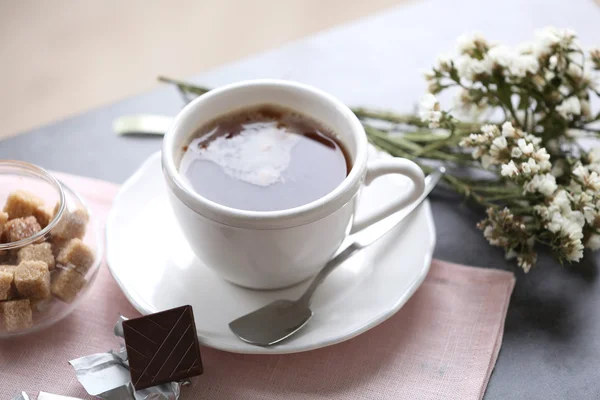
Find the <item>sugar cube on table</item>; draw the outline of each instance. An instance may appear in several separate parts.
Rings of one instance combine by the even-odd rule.
[[[68,303],[72,302],[86,282],[84,276],[80,273],[77,270],[73,265],[68,265],[63,267],[58,268],[58,271],[52,280],[51,291],[53,295]]]
[[[7,222],[4,227],[3,236],[4,241],[8,243],[14,242],[30,237],[39,232],[41,228],[34,216],[28,216],[30,217],[12,219]]]
[[[50,271],[55,268],[55,258],[52,249],[52,245],[46,242],[39,244],[29,245],[19,250],[17,258],[17,263],[19,264],[24,261],[42,261],[46,263]]]
[[[64,265],[72,264],[80,273],[85,274],[94,263],[94,253],[89,246],[88,246],[79,239],[71,239],[62,249],[56,259],[57,262]]]
[[[0,271],[0,300],[6,300],[9,296],[11,289],[13,281],[13,276],[14,274],[12,272]]]
[[[22,261],[14,272],[14,282],[19,295],[22,297],[34,299],[42,299],[48,297],[50,294],[50,275],[47,264],[42,261]]]
[[[7,331],[14,331],[29,328],[33,326],[32,316],[32,312],[29,299],[23,299],[21,300],[16,300],[0,302],[0,316]]]
[[[56,226],[52,231],[52,236],[61,239],[73,239],[75,238],[82,239],[85,235],[87,223],[89,222],[89,215],[86,210],[79,209],[71,212],[65,210],[65,212]],[[55,208],[55,213],[57,212],[57,208]]]
[[[43,200],[34,194],[23,190],[19,190],[9,194],[3,211],[9,214],[9,219],[21,218],[34,215],[34,211],[40,206],[44,204]]]

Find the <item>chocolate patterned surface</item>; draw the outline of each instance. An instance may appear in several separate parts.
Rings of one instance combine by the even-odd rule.
[[[123,322],[123,328],[129,363],[132,382],[136,390],[142,389],[199,375],[203,373],[203,368],[194,319],[191,305],[188,305]]]

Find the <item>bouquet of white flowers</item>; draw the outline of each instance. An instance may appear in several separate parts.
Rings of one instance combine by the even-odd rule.
[[[419,116],[356,108],[352,109],[361,120],[371,142],[377,147],[394,155],[411,159],[420,164],[425,171],[430,170],[433,164],[442,162],[456,172],[445,176],[445,183],[451,188],[487,209],[487,217],[477,225],[491,245],[503,247],[508,257],[516,257],[518,265],[527,272],[537,261],[536,248],[547,245],[559,261],[577,262],[582,258],[585,247],[594,250],[600,248],[600,148],[590,150],[582,144],[582,138],[600,138],[600,130],[593,124],[600,120],[600,113],[592,116],[589,97],[600,94],[592,73],[600,69],[600,50],[583,51],[573,31],[547,28],[537,33],[535,41],[512,48],[488,42],[480,35],[459,38],[458,53],[455,57],[440,57],[433,69],[425,74],[430,93],[423,97]],[[453,112],[442,110],[435,94],[455,89],[459,91]],[[200,95],[208,89],[160,77],[162,81],[176,84],[183,93]],[[465,173],[483,169],[484,173]]]

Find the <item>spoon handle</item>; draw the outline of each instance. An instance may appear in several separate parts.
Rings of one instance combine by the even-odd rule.
[[[352,235],[358,237],[350,243],[324,266],[315,277],[309,286],[303,294],[297,301],[309,307],[313,295],[316,290],[330,273],[341,264],[362,249],[370,245],[385,235],[394,228],[417,208],[427,197],[434,188],[445,173],[445,167],[440,167],[425,178],[425,188],[421,197],[402,211],[402,215],[399,219],[395,214],[364,228]],[[371,233],[371,228],[375,229],[372,234],[363,238],[361,233]],[[393,224],[389,224],[389,220],[393,220]]]

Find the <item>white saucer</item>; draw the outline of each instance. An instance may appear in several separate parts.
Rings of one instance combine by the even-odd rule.
[[[228,324],[231,320],[279,298],[295,299],[304,290],[308,282],[286,289],[274,291],[258,291],[241,288],[224,281],[195,258],[176,222],[168,201],[161,170],[160,153],[150,157],[122,187],[116,198],[107,223],[107,259],[110,270],[124,293],[137,310],[144,314],[148,314],[186,304],[192,305],[200,341],[203,345],[236,353],[279,354],[306,351],[345,341],[381,323],[400,309],[418,288],[427,274],[435,244],[435,229],[429,204],[427,201],[399,226],[379,241],[349,260],[330,275],[317,292],[312,307],[315,316],[300,333],[279,345],[267,348],[253,346],[239,340],[229,331]],[[363,191],[358,212],[376,207],[395,197],[406,183],[402,177],[390,176],[378,179]]]

